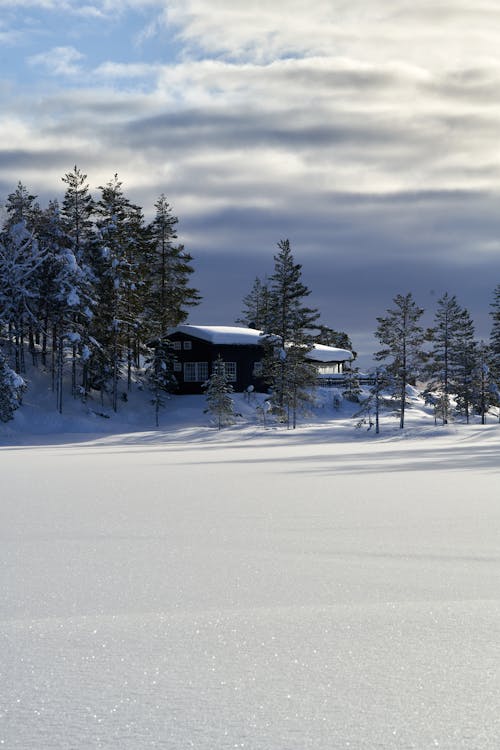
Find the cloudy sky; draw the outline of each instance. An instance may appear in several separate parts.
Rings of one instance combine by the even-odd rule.
[[[488,311],[494,287],[500,282],[500,4],[495,0],[277,0],[88,0],[0,0],[0,203],[20,180],[45,201],[63,195],[62,175],[76,164],[86,172],[93,191],[117,172],[130,199],[142,205],[148,217],[159,194],[165,192],[179,220],[180,237],[195,258],[196,283],[205,300],[190,318],[193,323],[232,324],[255,277],[271,273],[278,240],[288,237],[312,294],[308,301],[321,309],[324,322],[349,333],[364,358],[377,346],[371,335],[395,294],[412,292],[431,322],[436,301],[446,290],[471,310],[480,337],[490,335]]]

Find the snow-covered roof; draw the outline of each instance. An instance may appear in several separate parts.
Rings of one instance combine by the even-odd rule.
[[[351,351],[339,348],[319,344],[315,344],[312,349],[307,354],[307,358],[311,360],[324,363],[329,362],[340,362],[353,359],[353,355]]]
[[[184,324],[178,326],[170,332],[170,334],[179,332],[196,337],[214,344],[226,344],[239,345],[258,344],[262,343],[261,331],[254,329],[244,327],[228,326],[202,326],[196,325]]]
[[[181,333],[199,338],[214,344],[238,345],[263,344],[263,338],[260,330],[250,328],[233,326],[211,326],[183,324],[173,329],[168,333]],[[315,344],[307,354],[307,358],[313,361],[325,363],[330,362],[341,362],[353,359],[353,353],[347,350],[320,344]]]

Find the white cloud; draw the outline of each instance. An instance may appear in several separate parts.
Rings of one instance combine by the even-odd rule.
[[[123,79],[133,79],[151,77],[156,77],[161,69],[158,65],[154,65],[143,63],[118,63],[109,61],[98,66],[93,72],[95,75],[104,80]]]
[[[52,75],[73,76],[80,72],[80,67],[79,63],[84,59],[84,55],[73,47],[55,47],[45,52],[30,57],[28,61],[33,66],[43,65]]]
[[[487,54],[498,55],[497,30],[500,22],[500,7],[495,0],[486,0],[472,5],[461,0],[419,0],[418,4],[397,0],[369,3],[358,0],[317,0],[313,4],[306,0],[247,0],[244,4],[230,0],[173,0],[165,8],[163,18],[166,23],[176,24],[184,41],[215,55],[225,54],[235,59],[270,60],[280,56],[301,55],[344,55],[371,61],[403,59],[425,67],[441,65],[452,66],[465,57],[470,59]]]
[[[55,192],[59,177],[76,162],[87,172],[94,188],[117,171],[135,200],[149,210],[161,191],[172,195],[177,212],[191,224],[190,237],[200,247],[235,247],[243,230],[247,244],[258,231],[259,247],[267,253],[266,234],[292,231],[312,253],[331,253],[332,246],[360,265],[370,252],[395,267],[401,255],[425,256],[426,263],[438,256],[467,262],[479,247],[493,258],[500,233],[496,194],[500,184],[498,137],[500,130],[500,5],[484,0],[473,6],[464,0],[386,0],[372,4],[359,0],[276,0],[270,1],[192,0],[105,2],[65,3],[61,10],[100,14],[126,13],[128,7],[147,9],[143,31],[129,30],[141,43],[175,26],[184,49],[174,63],[144,63],[140,56],[94,64],[90,53],[85,60],[86,76],[70,88],[84,58],[74,47],[58,47],[31,60],[66,78],[28,103],[7,93],[3,110],[18,118],[19,127],[9,123],[2,142],[10,144],[1,172],[14,184],[22,178],[37,191],[42,180]],[[160,36],[153,40],[161,55]]]

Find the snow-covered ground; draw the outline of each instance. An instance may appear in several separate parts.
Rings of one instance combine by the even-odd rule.
[[[395,420],[384,419],[380,438],[333,413],[327,400],[308,425],[292,431],[247,420],[220,433],[208,426],[201,397],[178,397],[167,406],[160,431],[124,410],[118,422],[91,415],[49,416],[28,403],[0,433],[1,502],[0,507],[0,747],[27,750],[142,750],[150,747],[165,750],[275,750],[400,749],[497,750],[500,745],[500,428],[498,424],[438,427],[418,407],[409,413],[408,428],[401,433]]]

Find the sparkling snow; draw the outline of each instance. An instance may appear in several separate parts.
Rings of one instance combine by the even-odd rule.
[[[66,443],[60,437],[14,438],[0,450],[2,485],[0,594],[0,747],[27,750],[141,750],[145,748],[215,750],[436,749],[496,750],[500,745],[500,504],[498,489],[500,426],[417,427],[375,438],[365,431],[346,432],[329,423],[296,430],[237,427],[220,432],[193,424]]]

